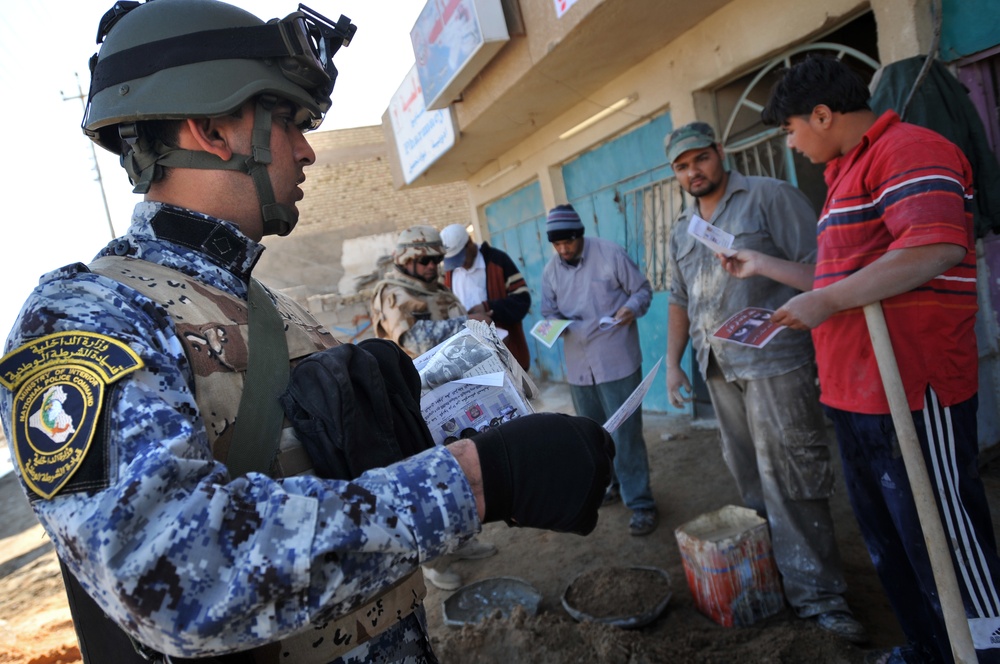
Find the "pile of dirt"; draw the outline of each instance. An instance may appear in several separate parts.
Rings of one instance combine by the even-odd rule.
[[[499,554],[486,560],[457,562],[454,567],[467,583],[494,577],[519,577],[542,594],[537,616],[516,610],[510,618],[492,617],[473,626],[453,627],[443,622],[442,603],[450,594],[429,586],[425,604],[432,641],[443,664],[518,662],[537,664],[637,664],[665,662],[767,664],[783,663],[848,664],[864,661],[864,650],[836,639],[809,620],[798,619],[789,608],[744,628],[723,628],[698,611],[687,586],[674,529],[698,516],[740,501],[722,460],[716,430],[648,414],[644,418],[654,496],[660,511],[659,529],[642,538],[628,535],[629,511],[621,503],[602,508],[596,531],[585,537],[488,523],[480,538],[498,545]],[[69,664],[80,660],[55,556],[11,474],[0,478],[0,618],[0,664]],[[594,622],[575,622],[560,602],[571,583],[589,571],[638,567],[655,567],[668,572],[672,594],[664,613],[640,629],[624,629]],[[848,587],[846,599],[871,636],[869,648],[900,644],[902,636],[875,575],[838,477],[838,488],[831,505]],[[602,603],[637,601],[623,610],[648,606],[654,599],[641,597],[622,575],[595,573],[589,599],[593,611]],[[982,468],[996,528],[1000,507],[1000,461]]]
[[[696,662],[708,664],[773,664],[810,662],[816,664],[849,664],[863,661],[863,652],[804,622],[785,615],[745,629],[722,629],[678,614],[652,627],[639,630],[628,630],[598,623],[578,623],[564,616],[547,612],[531,618],[521,611],[508,620],[492,618],[473,626],[464,626],[452,634],[439,636],[434,642],[435,651],[443,663],[491,664],[499,662],[529,662],[533,664],[565,664],[581,662],[596,664],[660,664],[668,662]]]
[[[671,594],[669,577],[654,568],[648,567],[612,567],[591,569],[577,577],[568,587],[565,594],[565,603],[577,613],[590,619],[606,621],[617,618],[639,618],[652,615]]]

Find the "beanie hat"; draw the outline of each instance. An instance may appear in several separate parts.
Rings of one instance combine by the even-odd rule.
[[[571,239],[584,236],[584,227],[579,216],[571,205],[566,204],[557,206],[548,212],[546,223],[546,229],[549,242]]]

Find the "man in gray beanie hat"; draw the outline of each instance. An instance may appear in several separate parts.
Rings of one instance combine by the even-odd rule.
[[[641,382],[641,353],[636,319],[645,314],[651,304],[652,292],[651,285],[620,245],[605,239],[584,237],[584,225],[572,205],[558,205],[547,214],[546,233],[556,252],[543,270],[542,316],[548,319],[565,319],[573,321],[561,335],[572,399],[577,413],[599,422],[605,422]],[[642,416],[640,407],[613,434],[616,449],[615,476],[605,498],[605,504],[622,500],[632,512],[629,528],[631,535],[648,535],[657,527],[658,514],[650,487],[648,461],[642,430]],[[612,326],[601,325],[600,319],[611,316],[618,322]]]
[[[571,240],[584,236],[584,227],[579,216],[571,205],[566,204],[557,206],[548,213],[546,223],[546,229],[548,240],[553,243],[562,240]]]

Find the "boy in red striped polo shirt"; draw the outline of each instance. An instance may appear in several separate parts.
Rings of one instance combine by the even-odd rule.
[[[883,654],[881,662],[951,662],[952,656],[931,567],[862,308],[880,300],[948,540],[954,542],[953,559],[979,661],[1000,662],[1000,565],[987,500],[978,474],[976,300],[976,259],[972,220],[972,172],[960,149],[935,132],[902,122],[892,110],[877,117],[868,106],[869,91],[859,77],[837,59],[812,57],[788,69],[774,87],[762,115],[765,123],[785,129],[788,145],[815,163],[826,163],[827,200],[819,220],[817,265],[799,264],[745,250],[722,262],[734,276],[764,275],[803,290],[774,313],[772,320],[795,329],[812,329],[820,378],[821,400],[835,426],[851,503],[877,572],[909,643]]]

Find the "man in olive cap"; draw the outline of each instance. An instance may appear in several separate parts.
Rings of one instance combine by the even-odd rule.
[[[714,338],[713,333],[732,315],[749,306],[776,309],[798,291],[763,277],[741,280],[728,275],[713,252],[686,231],[695,214],[734,237],[733,249],[751,248],[792,261],[813,262],[816,253],[815,214],[806,196],[786,182],[766,177],[749,177],[725,167],[723,150],[709,124],[697,121],[674,130],[665,141],[666,154],[681,187],[695,200],[675,221],[670,243],[671,284],[669,302],[667,357],[667,385],[670,403],[678,408],[691,399],[691,385],[680,361],[690,338],[719,423],[724,457],[745,504],[769,520],[775,557],[788,601],[801,618],[815,618],[820,626],[847,640],[860,643],[867,638],[864,629],[852,616],[843,597],[846,588],[828,501],[835,484],[824,418],[819,403],[813,349],[808,333],[785,329],[761,349]]]

